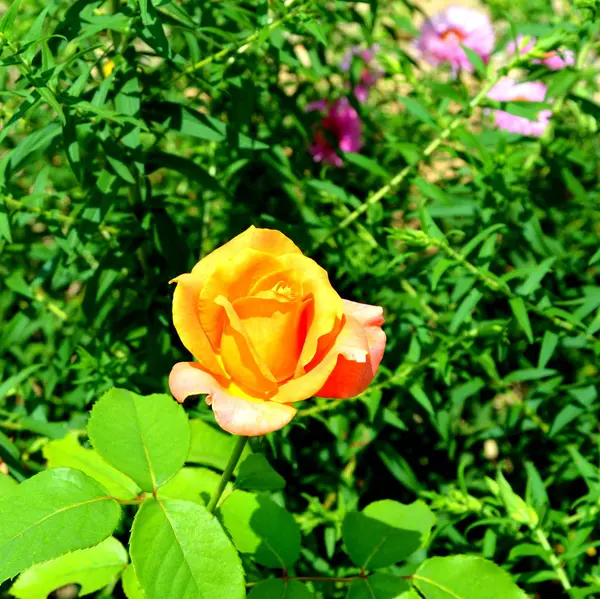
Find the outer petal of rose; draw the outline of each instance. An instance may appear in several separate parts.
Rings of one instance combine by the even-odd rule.
[[[373,372],[376,373],[384,353],[386,342],[386,337],[381,328],[384,322],[382,307],[359,303],[348,300],[343,300],[344,304],[344,311],[346,315],[350,314],[355,317],[364,328],[369,342],[369,354],[371,361]]]
[[[225,374],[217,360],[212,347],[199,321],[198,306],[198,298],[203,283],[191,274],[184,274],[171,281],[178,283],[174,293],[173,304],[173,323],[184,346],[202,365],[206,369],[214,374],[224,376]]]
[[[276,395],[270,398],[271,401],[286,403],[301,401],[317,394],[323,387],[336,366],[340,354],[353,362],[359,362],[371,369],[371,365],[368,361],[369,349],[367,336],[362,326],[352,315],[347,315],[342,328],[338,335],[334,345],[312,369],[305,374],[289,381],[280,386]]]
[[[201,369],[196,363],[176,363],[172,370],[169,379],[169,385],[172,393],[178,402],[182,402],[190,395],[207,394],[218,423],[223,429],[233,434],[247,436],[260,436],[279,429],[288,424],[295,415],[297,410],[292,406],[287,404],[237,397],[229,393],[220,384],[217,379]]]
[[[346,351],[339,355],[336,366],[324,385],[316,394],[321,397],[340,398],[354,397],[365,391],[372,381],[377,371],[385,349],[386,337],[381,327],[383,323],[382,308],[344,300],[344,305],[347,318],[354,318],[363,329],[368,345],[369,356],[367,361],[353,359],[351,352]]]
[[[200,278],[206,277],[219,264],[238,254],[242,250],[246,248],[253,249],[276,256],[289,253],[302,254],[301,250],[287,237],[281,231],[266,229],[259,229],[252,226],[245,231],[209,254],[194,266],[192,273]]]

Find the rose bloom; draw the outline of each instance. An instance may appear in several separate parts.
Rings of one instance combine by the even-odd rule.
[[[358,152],[362,146],[362,126],[358,113],[350,104],[347,98],[342,98],[332,104],[324,100],[313,102],[307,106],[306,111],[319,111],[325,114],[324,119],[314,128],[314,140],[309,150],[315,162],[323,162],[338,167],[343,166],[343,160],[337,153],[331,142],[333,137],[340,151],[348,152]]]
[[[374,378],[383,355],[386,339],[381,327],[383,323],[382,308],[343,300],[331,286],[326,271],[308,257],[289,239],[278,231],[251,227],[201,260],[189,273],[183,274],[171,281],[177,283],[173,303],[173,322],[182,342],[198,362],[180,362],[173,367],[169,380],[171,392],[180,403],[191,395],[206,394],[219,426],[234,434],[248,436],[262,435],[281,428],[291,421],[298,410],[291,404],[315,396],[334,398],[348,398],[361,394]]]
[[[567,66],[571,66],[575,64],[575,55],[573,51],[568,49],[564,50],[546,52],[543,59],[533,59],[531,63],[538,64],[543,64],[553,71],[561,70]],[[512,42],[506,47],[509,53],[514,54],[518,47],[520,56],[526,54],[532,50],[535,46],[536,38],[531,37],[529,42],[525,44],[525,36],[518,34],[516,42]]]
[[[510,78],[504,77],[488,93],[488,98],[498,101],[519,101],[542,102],[546,101],[547,86],[540,82],[527,82],[519,83]],[[551,110],[540,110],[535,121],[500,110],[495,110],[494,117],[496,126],[507,131],[528,136],[540,137],[547,129],[552,114]]]
[[[487,63],[493,50],[495,41],[495,36],[491,21],[486,15],[478,11],[462,6],[450,6],[424,22],[421,28],[420,36],[415,42],[415,46],[425,60],[436,66],[448,62],[456,73],[460,68],[471,72],[474,68],[460,44],[475,52]]]
[[[352,46],[346,53],[340,65],[341,69],[346,72],[350,71],[354,57],[358,57],[364,65],[360,75],[360,79],[354,90],[354,94],[357,100],[361,103],[365,103],[368,98],[370,90],[383,75],[383,70],[374,64],[374,59],[379,49],[377,45],[373,45],[363,50],[360,46]]]

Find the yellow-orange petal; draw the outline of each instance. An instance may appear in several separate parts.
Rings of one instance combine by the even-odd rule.
[[[213,271],[217,265],[235,256],[241,251],[248,248],[275,256],[292,253],[301,254],[301,250],[287,237],[281,231],[266,229],[259,229],[252,226],[245,231],[213,251],[194,266],[192,273],[200,278],[204,278]]]
[[[383,311],[380,307],[357,303],[343,300],[347,318],[353,320],[363,329],[364,339],[359,341],[359,334],[352,341],[353,345],[338,355],[336,366],[323,386],[316,394],[321,397],[336,398],[345,398],[354,397],[365,391],[372,381],[377,371],[385,349],[386,337],[381,327],[383,323]],[[366,338],[368,349],[367,360],[360,353],[356,354],[354,346],[357,342],[360,348]]]
[[[331,285],[326,271],[313,260],[303,255],[290,254],[279,257],[279,262],[285,267],[296,272],[302,284],[304,297],[312,296],[314,300],[314,308],[307,324],[307,332],[295,375],[297,377],[303,374],[307,365],[311,362],[319,350],[328,350],[330,343],[325,344],[324,348],[318,343],[332,333],[331,344],[337,336],[343,313],[343,301]]]
[[[275,394],[277,388],[277,382],[267,366],[262,359],[253,342],[234,308],[227,298],[219,295],[215,300],[216,304],[224,308],[226,316],[221,340],[220,355],[225,369],[234,382],[261,395]]]
[[[173,322],[176,330],[183,344],[205,369],[217,375],[224,376],[225,374],[216,357],[213,349],[200,323],[198,309],[198,298],[203,283],[190,273],[181,275],[172,281],[178,283],[175,289],[173,301]]]
[[[362,360],[365,364],[368,359],[368,341],[363,328],[350,314],[345,320],[334,345],[312,369],[301,376],[286,382],[280,385],[277,394],[270,398],[272,401],[288,403],[304,400],[316,395],[325,384],[336,366],[340,353],[353,361]]]
[[[272,292],[275,297],[247,297],[236,300],[233,305],[247,334],[256,350],[259,357],[278,382],[289,378],[294,374],[302,346],[299,336],[300,321],[304,307],[301,298],[288,301],[282,296],[278,296]]]
[[[243,248],[233,256],[225,258],[217,264],[211,273],[204,279],[198,302],[200,323],[214,347],[219,347],[223,325],[223,309],[214,300],[219,296],[223,296],[231,302],[241,297],[247,296],[256,281],[267,275],[282,270],[277,258],[263,252],[248,248]]]
[[[233,434],[245,436],[257,436],[266,434],[280,429],[291,421],[297,410],[291,405],[235,396],[222,386],[217,379],[204,371],[196,363],[176,363],[172,370],[169,379],[170,389],[177,401],[182,402],[191,395],[206,394],[211,404],[218,424],[225,430]]]

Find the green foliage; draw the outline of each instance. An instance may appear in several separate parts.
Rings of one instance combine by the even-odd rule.
[[[486,1],[478,7],[492,16],[497,39],[490,61],[464,47],[475,72],[453,73],[448,65],[431,66],[413,50],[424,3],[202,0],[14,1],[0,5],[0,545],[0,596],[44,596],[62,584],[74,583],[98,597],[141,599],[236,597],[298,599],[503,599],[564,596],[579,599],[600,595],[597,559],[600,471],[598,467],[600,322],[598,2]],[[190,359],[171,324],[172,279],[251,224],[282,230],[323,267],[341,297],[384,307],[387,348],[377,379],[361,396],[348,400],[308,399],[285,430],[248,443],[212,517],[208,510],[237,440],[217,428],[209,406],[190,397],[182,408],[166,394],[172,364]],[[314,161],[309,151],[322,116],[306,109],[313,101],[347,97],[362,123],[362,149],[339,153],[342,168]],[[486,92],[503,75],[548,86],[544,102],[492,101]],[[354,97],[365,67],[356,54],[347,72],[339,64],[354,44],[379,47],[375,61],[382,73],[363,104]],[[539,139],[502,131],[493,120],[498,109],[528,119],[551,109],[550,125]],[[519,34],[536,36],[535,53],[513,65],[506,45]],[[535,60],[565,49],[573,52],[574,64],[556,71]]]
[[[107,538],[116,528],[120,514],[119,506],[98,483],[80,471],[64,468],[56,468],[40,473],[21,484],[18,489],[0,498],[0,518],[3,524],[0,533],[0,548],[4,557],[0,565],[0,580],[4,581],[31,566],[68,552],[92,546]]]
[[[136,574],[147,599],[208,599],[221,594],[234,599],[243,598],[245,594],[244,576],[240,560],[230,541],[216,520],[201,506],[196,503],[182,500],[149,500],[143,504],[134,521],[131,539],[131,554]]]
[[[101,589],[116,581],[128,564],[128,556],[127,552],[120,542],[112,537],[110,537],[97,546],[71,553],[39,565],[34,566],[20,575],[17,580],[11,588],[11,594],[18,599],[46,599],[51,592],[66,585],[75,583],[80,585],[80,594],[85,595]]]
[[[176,474],[183,465],[188,454],[190,442],[190,431],[186,415],[182,407],[166,395],[154,395],[142,397],[126,390],[111,389],[94,406],[89,420],[88,429],[90,439],[95,449],[104,459],[129,476],[145,491],[154,492]],[[165,439],[170,438],[175,442],[165,443]]]

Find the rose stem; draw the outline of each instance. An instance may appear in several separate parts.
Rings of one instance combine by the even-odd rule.
[[[219,484],[210,501],[207,508],[210,513],[214,513],[218,502],[229,481],[238,462],[249,438],[244,436],[239,436],[234,447],[226,467],[220,480]]]

